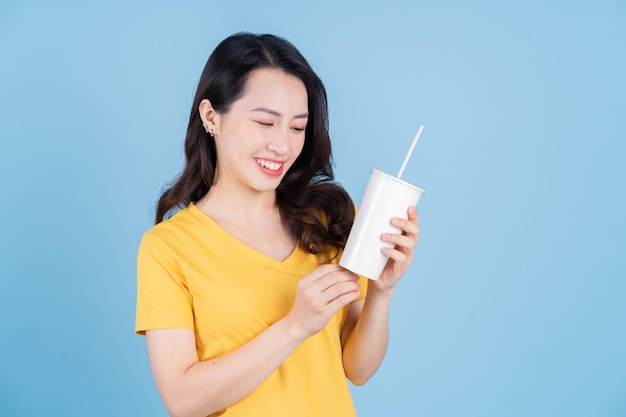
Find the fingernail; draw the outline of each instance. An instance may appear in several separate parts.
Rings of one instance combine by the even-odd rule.
[[[396,218],[393,218],[392,220],[392,224],[396,225],[400,225],[401,223],[400,219]]]

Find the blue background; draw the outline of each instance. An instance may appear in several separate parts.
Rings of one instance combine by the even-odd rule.
[[[206,1],[165,2],[13,1],[0,1],[0,416],[166,416],[151,377],[144,339],[133,334],[135,299],[135,255],[142,233],[150,227],[160,189],[181,170],[183,140],[195,86],[208,55],[221,39],[240,30],[276,33],[293,41],[327,84],[337,175],[358,203],[371,167],[395,174],[420,123],[426,127],[402,178],[427,190],[419,204],[422,232],[415,263],[399,286],[392,310],[390,349],[381,369],[365,387],[352,387],[359,416],[626,416],[626,133],[626,3],[622,1],[386,1],[382,2]]]

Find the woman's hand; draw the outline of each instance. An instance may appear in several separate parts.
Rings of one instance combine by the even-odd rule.
[[[419,219],[416,207],[412,206],[407,209],[408,219],[396,218],[391,219],[392,224],[402,230],[402,234],[390,234],[386,233],[382,235],[382,240],[395,244],[394,248],[383,247],[382,250],[385,255],[390,257],[382,272],[378,280],[370,280],[368,284],[368,291],[373,289],[381,292],[385,292],[392,289],[399,282],[400,278],[404,275],[414,258],[415,246],[420,233]]]
[[[329,264],[319,267],[299,280],[294,305],[285,319],[289,321],[291,329],[302,339],[308,338],[323,329],[327,324],[332,316],[341,308],[358,298],[360,294],[360,286],[357,275],[337,265]]]

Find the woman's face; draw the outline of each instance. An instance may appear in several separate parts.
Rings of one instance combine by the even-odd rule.
[[[216,184],[231,190],[241,187],[258,191],[274,191],[303,148],[308,117],[308,100],[306,88],[301,80],[280,70],[270,69],[261,69],[251,72],[247,81],[243,96],[234,102],[226,114],[215,114],[214,132],[217,154]]]

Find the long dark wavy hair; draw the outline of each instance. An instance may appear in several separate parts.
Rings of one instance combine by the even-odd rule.
[[[247,80],[252,71],[263,68],[278,69],[298,78],[304,83],[307,92],[309,117],[305,133],[305,141],[302,151],[281,182],[276,191],[277,201],[281,217],[291,234],[307,252],[316,253],[330,246],[338,253],[345,243],[355,215],[354,204],[344,188],[334,181],[331,145],[328,130],[328,112],[326,91],[322,82],[302,55],[290,42],[274,35],[266,34],[237,33],[223,40],[209,57],[201,76],[193,103],[185,140],[185,166],[180,176],[160,197],[157,208],[155,223],[159,223],[179,209],[199,200],[208,192],[215,178],[217,155],[214,139],[204,131],[199,113],[200,102],[207,98],[216,112],[223,114],[228,112],[232,103],[243,95]]]

